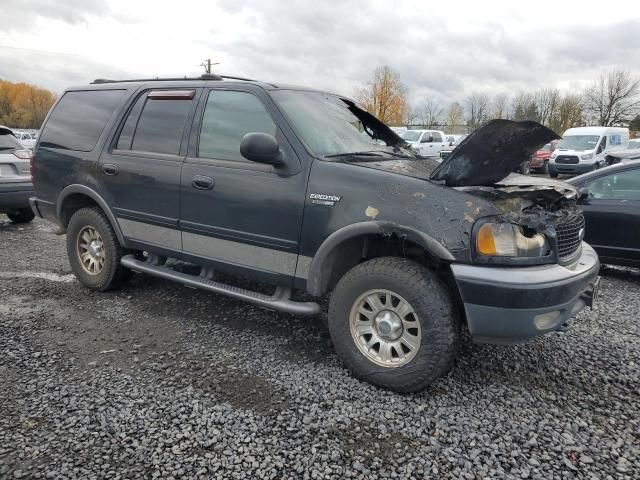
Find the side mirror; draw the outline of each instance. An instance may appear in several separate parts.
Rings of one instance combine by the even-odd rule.
[[[584,186],[580,188],[579,188],[578,192],[579,196],[579,200],[583,200],[588,199],[590,194],[589,191],[588,187]]]
[[[275,137],[269,134],[258,132],[252,132],[245,135],[242,140],[240,146],[240,151],[241,155],[249,160],[254,162],[267,164],[275,166],[279,166],[283,164],[282,155],[280,151],[279,145]]]

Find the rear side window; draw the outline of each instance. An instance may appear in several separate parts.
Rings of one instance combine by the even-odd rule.
[[[8,133],[4,134],[0,133],[0,151],[6,150],[10,150],[19,149],[23,148],[19,142],[12,134]]]
[[[179,153],[184,129],[195,93],[195,90],[180,90],[164,91],[156,90],[149,93],[139,99],[130,112],[117,143],[118,149],[177,155]]]
[[[65,93],[56,106],[45,125],[40,138],[40,146],[88,152],[94,148],[109,119],[124,96],[126,90],[97,90],[93,91],[74,91]]]
[[[438,132],[434,132],[436,131],[432,132],[433,140],[433,142],[442,142],[443,140],[441,134]]]
[[[198,156],[215,159],[243,161],[247,161],[240,153],[240,144],[245,134],[255,132],[261,132],[276,136],[276,125],[260,100],[251,93],[234,91],[212,90],[209,95],[203,117],[198,150]]]

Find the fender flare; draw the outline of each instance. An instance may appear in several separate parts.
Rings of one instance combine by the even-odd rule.
[[[106,215],[113,229],[120,244],[124,247],[126,244],[123,234],[117,221],[111,210],[104,199],[94,190],[84,185],[78,184],[72,184],[63,189],[58,196],[56,204],[56,215],[58,219],[62,219],[62,205],[67,197],[74,194],[82,194],[94,200]]]
[[[369,221],[348,225],[334,232],[323,241],[313,258],[309,268],[307,283],[307,290],[311,295],[320,296],[324,294],[323,267],[329,255],[345,241],[352,238],[368,234],[384,235],[395,233],[419,245],[436,258],[446,261],[452,261],[456,259],[451,252],[434,238],[414,228],[388,222],[374,221]]]

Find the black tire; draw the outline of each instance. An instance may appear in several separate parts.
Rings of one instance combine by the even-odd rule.
[[[556,172],[550,172],[549,174],[551,178],[556,178],[558,177],[558,173]]]
[[[417,263],[403,258],[385,257],[371,260],[358,265],[345,274],[336,285],[330,300],[328,326],[335,348],[342,361],[355,377],[381,387],[400,392],[412,392],[421,390],[451,369],[458,351],[460,334],[460,323],[453,300],[444,282],[431,271]],[[421,326],[422,338],[415,356],[405,364],[393,368],[378,365],[361,353],[352,336],[349,321],[352,306],[362,294],[373,289],[385,289],[401,295],[412,307]]]
[[[16,211],[12,213],[7,213],[7,217],[14,223],[17,224],[28,223],[32,221],[36,216],[30,208],[24,208]]]
[[[519,173],[523,175],[529,175],[530,173],[530,163],[528,162],[523,162],[520,167],[519,169]]]
[[[549,172],[549,170],[548,161],[545,160],[542,167],[541,166],[540,173],[544,174],[548,174]]]
[[[100,291],[115,289],[131,278],[133,272],[121,265],[120,261],[125,252],[119,243],[114,231],[108,219],[102,210],[97,207],[88,207],[76,211],[71,218],[68,225],[66,242],[69,261],[72,269],[81,284],[90,289]],[[91,274],[82,266],[78,252],[78,237],[81,231],[87,227],[91,227],[99,233],[103,246],[104,265],[99,273]]]

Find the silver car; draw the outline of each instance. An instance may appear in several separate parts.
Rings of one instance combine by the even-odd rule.
[[[0,126],[0,213],[5,213],[13,223],[25,223],[33,220],[34,214],[29,205],[29,198],[35,195],[30,173],[30,166],[31,150],[26,149],[17,139],[10,128]]]

